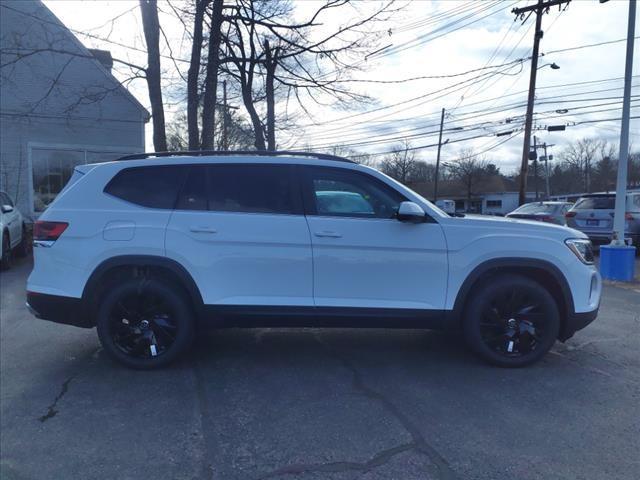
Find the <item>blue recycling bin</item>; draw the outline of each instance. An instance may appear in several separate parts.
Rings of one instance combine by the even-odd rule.
[[[635,266],[635,256],[636,248],[632,246],[604,245],[600,247],[600,269],[602,277],[609,280],[613,280],[629,282],[634,280]]]

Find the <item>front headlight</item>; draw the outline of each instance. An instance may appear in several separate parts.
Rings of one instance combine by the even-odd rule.
[[[594,263],[594,256],[592,246],[590,240],[584,239],[568,239],[564,242],[580,260],[584,263],[590,265]]]

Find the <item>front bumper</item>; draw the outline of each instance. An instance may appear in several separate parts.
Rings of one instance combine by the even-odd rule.
[[[37,318],[54,322],[86,328],[92,328],[94,325],[86,314],[82,299],[78,298],[60,296],[28,291],[26,305],[30,312]]]
[[[574,313],[568,316],[558,338],[560,341],[564,342],[570,338],[578,331],[584,328],[595,320],[598,314],[599,307],[594,310],[589,312]]]

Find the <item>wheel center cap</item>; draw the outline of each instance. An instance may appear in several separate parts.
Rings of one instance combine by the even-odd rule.
[[[516,325],[516,320],[514,318],[510,318],[507,322],[508,326],[511,327],[515,327]]]
[[[147,329],[149,326],[149,321],[147,320],[142,320],[140,323],[141,329]]]

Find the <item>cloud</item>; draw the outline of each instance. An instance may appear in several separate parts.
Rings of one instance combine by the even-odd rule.
[[[390,139],[386,142],[353,147],[363,152],[376,153],[391,149],[397,142],[394,138],[403,135],[426,134],[412,139],[414,146],[437,143],[437,128],[441,108],[447,108],[446,128],[464,128],[447,133],[452,142],[441,150],[444,160],[453,159],[461,148],[485,149],[508,137],[489,136],[515,126],[505,123],[506,117],[523,116],[529,77],[529,63],[514,66],[502,75],[487,75],[467,85],[451,87],[468,77],[421,80],[399,84],[364,83],[350,86],[375,98],[376,103],[345,111],[310,103],[306,106],[322,126],[312,126],[312,121],[301,115],[306,128],[296,130],[295,135],[279,139],[280,143],[290,145],[342,143],[359,143]],[[452,74],[529,56],[533,38],[533,17],[523,23],[511,14],[512,2],[504,2],[493,7],[493,2],[407,1],[406,8],[378,30],[391,32],[380,39],[380,46],[388,44],[397,54],[372,56],[354,78],[373,80],[388,80],[431,75]],[[536,125],[620,117],[622,81],[574,84],[621,77],[624,73],[625,42],[551,54],[555,50],[619,39],[626,36],[628,2],[575,1],[561,14],[556,7],[544,16],[540,65],[556,62],[561,69],[540,68],[538,77]],[[69,28],[102,36],[109,36],[110,40],[144,50],[137,2],[77,1],[44,1]],[[554,144],[555,153],[577,138],[595,136],[618,142],[620,121],[572,125],[563,132],[536,131],[541,141]],[[487,157],[505,171],[517,169],[522,152],[521,133],[486,153]],[[175,57],[188,58],[190,45],[182,24],[171,13],[166,5],[167,14],[161,13],[161,21]],[[87,46],[111,49],[114,56],[134,62],[145,62],[145,53],[78,35]],[[336,11],[322,19],[328,28],[346,21],[344,10]],[[141,102],[148,105],[146,85],[139,81],[132,84],[132,91]],[[174,88],[169,114],[186,108],[181,102],[182,90]],[[170,61],[162,59],[168,75],[167,85],[182,83]],[[364,14],[376,6],[377,2],[357,3],[347,15]],[[295,2],[300,18],[317,6],[317,2]],[[348,118],[344,117],[406,101],[415,97],[423,97],[398,106]],[[426,148],[418,152],[420,158],[430,161],[435,159],[436,148]],[[640,144],[640,122],[633,119],[631,129],[636,145]],[[117,19],[113,26],[104,22],[127,10],[131,11]],[[483,134],[483,138],[455,143],[457,139]],[[582,107],[606,102],[619,102],[608,106],[588,108]],[[640,64],[640,47],[636,47],[635,72]],[[607,98],[611,100],[575,101],[584,98]],[[564,115],[552,113],[562,108],[570,110]],[[637,101],[632,113],[640,115]],[[481,128],[478,123],[493,121]],[[496,13],[476,21],[491,11]],[[531,2],[519,1],[518,7]],[[169,54],[166,44],[162,53]]]

